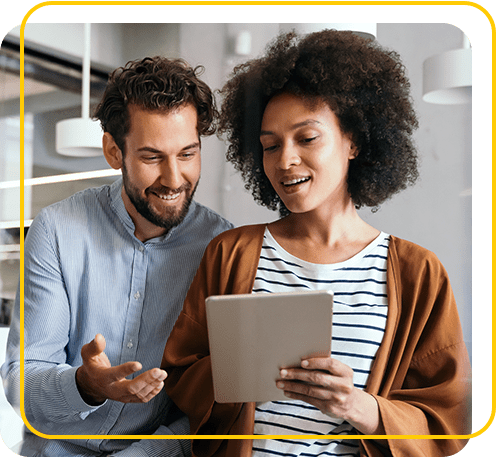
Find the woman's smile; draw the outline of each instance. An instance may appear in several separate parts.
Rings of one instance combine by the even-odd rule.
[[[335,202],[343,202],[351,199],[347,189],[347,178],[349,161],[355,158],[355,147],[349,137],[342,132],[337,117],[325,103],[311,104],[301,98],[289,93],[283,93],[272,98],[267,106],[262,120],[260,140],[264,151],[263,161],[265,173],[284,204],[293,213],[305,213],[323,207],[329,208]]]

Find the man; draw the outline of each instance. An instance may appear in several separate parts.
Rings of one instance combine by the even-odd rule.
[[[48,440],[26,430],[21,454],[44,456],[177,456],[190,453],[188,440],[126,439],[124,435],[156,435],[189,434],[188,420],[176,409],[162,388],[166,373],[159,368],[165,343],[180,311],[187,291],[208,242],[219,233],[232,227],[226,220],[192,200],[200,177],[200,137],[215,132],[212,123],[216,112],[211,91],[183,61],[158,58],[147,58],[127,64],[112,74],[96,115],[103,127],[103,152],[110,166],[122,170],[122,178],[109,186],[88,189],[43,210],[32,223],[25,243],[24,350],[24,411],[31,426],[38,432],[59,437]],[[8,342],[7,359],[2,369],[8,399],[13,406],[19,406],[20,363],[19,358],[20,321],[19,296]],[[119,439],[87,438],[95,435],[119,435]]]

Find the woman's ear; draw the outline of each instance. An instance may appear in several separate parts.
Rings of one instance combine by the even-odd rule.
[[[114,169],[121,169],[123,165],[123,158],[122,151],[120,150],[111,134],[106,131],[103,136],[102,142],[103,152],[106,160],[110,166]]]
[[[354,159],[358,156],[359,152],[359,151],[356,145],[351,140],[350,147],[349,156],[349,160],[353,160]]]

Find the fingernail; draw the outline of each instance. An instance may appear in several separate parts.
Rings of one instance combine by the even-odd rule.
[[[164,378],[164,374],[162,370],[157,369],[155,370],[154,370],[152,374],[154,378],[158,380],[162,380]]]
[[[281,389],[285,387],[283,386],[285,386],[283,382],[277,382],[276,386],[279,388],[281,388]]]
[[[301,363],[302,367],[307,367],[309,366],[309,362],[307,360],[303,360]]]
[[[283,368],[280,372],[280,376],[283,378],[287,376],[288,375],[288,371],[284,369]]]

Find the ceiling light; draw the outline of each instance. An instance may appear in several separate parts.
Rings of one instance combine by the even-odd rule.
[[[56,151],[60,154],[68,156],[85,157],[97,156],[102,154],[102,130],[99,122],[89,118],[90,92],[90,49],[91,45],[90,32],[91,24],[87,23],[84,26],[84,50],[82,76],[82,114],[81,118],[73,118],[60,121],[56,126]]]
[[[451,50],[441,54],[433,56],[425,60],[423,64],[423,101],[436,104],[445,104],[449,105],[471,103],[472,97],[472,50],[468,39],[464,36],[463,48],[459,49]]]

